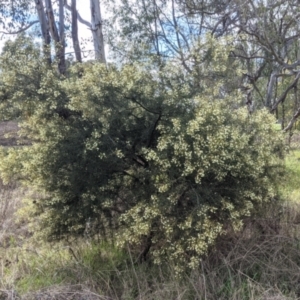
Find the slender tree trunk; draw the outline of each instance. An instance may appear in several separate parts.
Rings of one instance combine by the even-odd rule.
[[[65,59],[65,54],[64,33],[64,0],[59,0],[59,11],[60,29],[60,33],[63,32],[63,36],[61,38],[59,35],[55,21],[53,9],[51,0],[45,0],[46,8],[46,12],[49,26],[49,30],[53,39],[55,43],[56,57],[57,55],[58,65],[58,69],[60,73],[60,74],[64,74],[66,70]]]
[[[44,54],[49,64],[51,64],[51,51],[50,47],[51,39],[48,25],[44,8],[43,0],[35,0],[36,7],[38,15],[40,25],[43,38]]]
[[[90,0],[91,18],[91,28],[93,36],[95,54],[95,58],[104,64],[106,61],[105,57],[104,42],[102,28],[102,22],[100,6],[99,0]]]
[[[78,15],[76,7],[76,0],[72,0],[71,4],[72,22],[72,36],[73,46],[75,53],[76,60],[79,62],[82,62],[81,51],[78,36]]]
[[[59,33],[60,41],[58,45],[57,46],[57,52],[59,64],[58,69],[59,67],[59,71],[61,74],[65,74],[66,70],[65,55],[65,25],[64,20],[65,22],[64,11],[64,0],[59,0]]]
[[[46,12],[48,20],[49,28],[50,32],[52,37],[55,42],[55,43],[59,43],[60,39],[59,40],[59,35],[55,22],[54,14],[51,0],[45,0],[46,8]]]

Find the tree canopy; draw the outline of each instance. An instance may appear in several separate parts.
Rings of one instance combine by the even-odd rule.
[[[197,55],[200,51],[198,44],[208,34],[213,36],[217,39],[224,37],[230,37],[233,48],[229,55],[242,66],[243,73],[236,74],[234,87],[244,91],[246,102],[250,111],[264,106],[274,113],[286,132],[292,128],[300,114],[298,85],[299,75],[299,28],[297,20],[299,12],[298,2],[294,0],[282,1],[247,1],[247,3],[237,0],[209,0],[201,1],[151,0],[145,1],[124,0],[113,6],[114,16],[112,24],[119,24],[110,28],[110,37],[108,41],[115,53],[117,58],[127,61],[135,61],[139,59],[151,58],[154,63],[161,64],[167,60],[172,60],[182,65],[187,73],[195,72],[200,63],[210,59],[210,55]],[[203,80],[200,73],[197,80]]]

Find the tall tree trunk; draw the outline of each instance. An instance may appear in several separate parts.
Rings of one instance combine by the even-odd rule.
[[[104,42],[102,28],[102,22],[100,6],[99,0],[90,0],[91,18],[91,28],[93,36],[95,54],[95,58],[104,64],[106,61],[105,57]]]
[[[58,63],[58,69],[60,73],[60,74],[64,74],[66,70],[65,59],[65,51],[64,36],[64,32],[62,37],[60,37],[56,26],[55,21],[53,9],[51,0],[45,0],[46,8],[46,12],[48,20],[49,30],[53,39],[55,43],[56,57],[57,55]],[[63,9],[64,5],[64,0],[59,0],[59,11],[60,29],[60,33],[65,30],[64,29],[64,13]]]
[[[43,2],[43,0],[35,0],[36,7],[38,15],[40,25],[43,38],[44,54],[49,64],[51,64],[51,51],[50,47],[51,39],[48,25],[45,13]]]
[[[59,66],[58,67],[61,74],[65,74],[66,70],[65,55],[65,24],[64,19],[65,21],[64,12],[64,0],[59,0],[59,31],[60,43],[56,46],[58,47],[57,52],[59,62]]]
[[[54,14],[51,0],[45,0],[46,12],[48,20],[49,28],[50,32],[52,37],[55,42],[55,43],[59,43],[60,39],[59,40],[59,35],[55,22]]]
[[[76,7],[76,0],[72,0],[71,4],[72,22],[72,36],[73,46],[75,53],[76,60],[79,62],[82,62],[81,51],[78,36],[78,15]]]

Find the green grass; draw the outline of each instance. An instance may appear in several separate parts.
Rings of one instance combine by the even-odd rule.
[[[2,262],[0,278],[0,286],[8,288],[12,286],[21,294],[23,294],[56,285],[69,285],[78,284],[88,280],[95,280],[104,275],[117,269],[117,266],[124,262],[124,253],[107,244],[102,243],[96,244],[80,241],[79,245],[71,246],[66,246],[62,244],[51,244],[37,245],[34,250],[26,245],[19,247],[11,247],[8,249],[0,249],[0,257],[3,258],[0,262]]]
[[[286,171],[286,173],[282,180],[280,184],[280,190],[283,198],[289,201],[294,201],[292,202],[300,203],[300,150],[298,149],[296,150],[291,150],[285,159]]]
[[[7,266],[2,266],[1,286],[8,288],[13,285],[20,293],[25,293],[31,290],[35,290],[60,283],[64,280],[59,272],[59,267],[68,259],[66,251],[59,251],[50,248],[46,249],[39,247],[38,251],[28,248],[24,245],[23,247],[11,247],[4,252],[4,254],[1,248],[1,256],[6,258],[9,263]]]

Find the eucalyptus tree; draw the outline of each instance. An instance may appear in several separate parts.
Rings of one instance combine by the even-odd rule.
[[[71,34],[75,56],[77,61],[82,61],[82,56],[78,34],[78,21],[86,25],[91,31],[93,36],[94,44],[95,59],[105,63],[104,40],[102,30],[102,19],[99,0],[90,0],[91,22],[85,20],[81,17],[77,7],[77,0],[71,0],[70,4],[65,0],[54,1],[52,0],[37,0],[33,1],[25,0],[12,1],[7,0],[0,8],[1,16],[1,20],[3,27],[2,34],[18,34],[27,31],[38,22],[44,47],[44,54],[50,63],[52,58],[51,51],[51,45],[54,44],[55,54],[55,58],[58,63],[58,70],[63,75],[66,71],[65,55],[66,41],[66,35],[67,23],[71,22]],[[71,12],[70,18],[67,14]]]
[[[284,113],[284,104],[290,107],[288,123],[285,122],[285,115],[281,116],[282,120],[282,126],[286,131],[290,129],[300,114],[300,107],[298,85],[300,74],[299,43],[300,31],[298,20],[300,13],[299,1],[290,0],[286,1],[251,1],[248,3],[251,14],[247,11],[245,6],[240,12],[242,21],[236,27],[247,36],[248,40],[252,42],[254,51],[250,53],[241,48],[243,52],[241,56],[247,61],[259,61],[261,70],[258,69],[261,76],[253,76],[253,74],[247,74],[250,82],[254,87],[259,78],[267,74],[267,84],[260,89],[260,93],[263,97],[264,105],[269,108],[272,112],[278,110],[279,105],[282,105],[282,113]]]
[[[173,0],[123,0],[121,1],[113,2],[111,23],[109,34],[109,44],[111,48],[111,52],[115,54],[115,59],[119,60],[123,63],[146,62],[152,67],[148,68],[156,71],[158,75],[169,63],[182,67],[183,72],[178,73],[178,81],[188,83],[191,88],[190,91],[194,95],[198,94],[204,91],[207,86],[216,86],[216,81],[220,79],[223,81],[223,85],[218,88],[223,97],[240,86],[239,79],[242,75],[235,71],[240,69],[238,65],[238,60],[228,56],[224,58],[224,54],[228,54],[227,50],[231,47],[232,41],[226,38],[219,43],[224,46],[224,51],[215,52],[211,42],[210,35],[205,22],[207,22],[207,15],[189,14],[183,6],[181,1]],[[215,58],[213,55],[219,56],[220,71],[215,68]],[[228,73],[224,75],[224,67]],[[168,80],[164,84],[169,85]]]
[[[202,31],[198,24],[194,25],[186,15],[182,14],[180,7],[175,0],[159,1],[161,0],[144,0],[140,1],[134,0],[123,0],[111,6],[113,15],[112,21],[113,27],[110,33],[110,44],[113,50],[115,50],[118,56],[125,59],[125,61],[131,60],[146,59],[146,57],[151,57],[156,59],[161,62],[167,59],[179,59],[186,70],[190,72],[190,52],[194,42],[194,37],[201,35]]]
[[[232,52],[232,56],[239,59],[244,66],[245,71],[241,82],[247,94],[247,103],[253,105],[255,101],[257,106],[265,106],[272,112],[276,112],[278,118],[282,119],[282,128],[287,131],[293,126],[300,114],[300,107],[298,85],[300,75],[299,45],[300,28],[298,22],[300,11],[298,0],[259,0],[255,1],[223,0],[202,1],[198,0],[186,0],[181,2],[186,11],[192,15],[210,14],[209,21],[205,23],[208,30],[215,36],[229,35],[234,36],[236,49]],[[287,117],[284,112],[288,113]]]
[[[299,76],[299,41],[300,29],[297,21],[300,11],[297,0],[260,0],[256,1],[226,0],[186,0],[182,1],[174,0],[122,0],[114,3],[112,24],[109,42],[118,59],[123,58],[124,61],[151,60],[161,66],[167,61],[171,60],[182,65],[187,73],[194,73],[196,81],[200,82],[203,78],[199,66],[204,63],[208,64],[211,57],[209,52],[204,53],[201,49],[199,41],[205,39],[208,34],[218,38],[225,36],[230,37],[230,43],[235,47],[229,55],[231,60],[244,69],[243,74],[229,75],[232,80],[228,80],[223,88],[223,92],[237,88],[244,92],[245,101],[250,111],[259,107],[266,107],[272,112],[277,113],[277,118],[282,120],[282,129],[289,130],[300,115],[300,108],[298,86]]]

